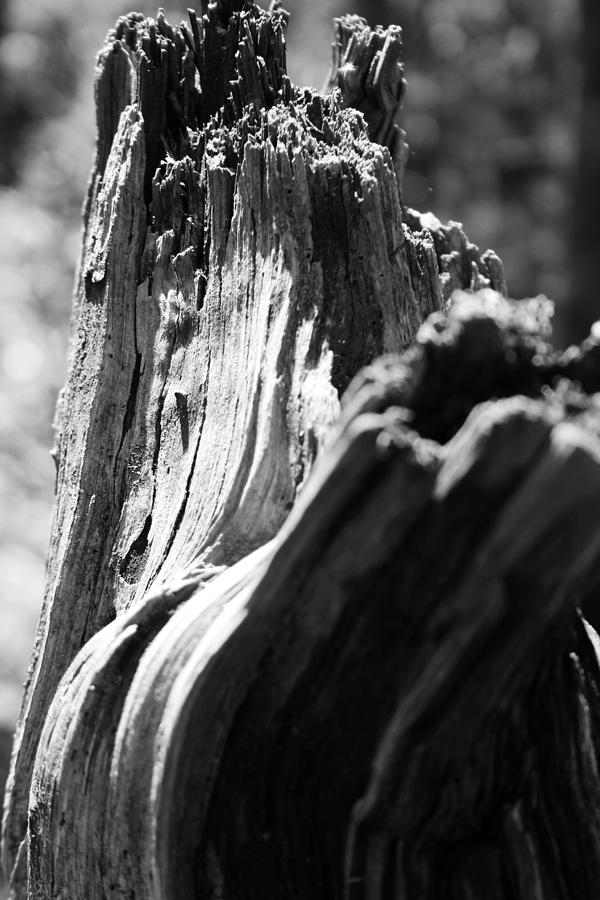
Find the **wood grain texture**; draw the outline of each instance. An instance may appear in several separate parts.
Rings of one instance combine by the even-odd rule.
[[[372,31],[356,16],[338,21],[332,92],[325,96],[292,87],[285,73],[285,15],[276,3],[269,14],[250,3],[219,0],[178,28],[134,14],[119,20],[99,58],[96,86],[98,142],[87,205],[67,382],[59,404],[57,497],[44,608],[15,743],[3,824],[3,860],[15,898],[332,898],[590,898],[598,881],[596,725],[600,684],[595,637],[573,610],[600,575],[600,463],[598,335],[563,356],[551,350],[548,302],[509,303],[501,263],[491,251],[481,253],[458,226],[402,207],[403,136],[397,122],[403,87],[399,29]]]
[[[285,75],[284,13],[264,13],[251,4],[216,3],[181,28],[133,14],[120,20],[99,57],[96,82],[97,154],[91,177],[74,313],[69,375],[57,412],[58,489],[43,613],[18,728],[4,824],[4,865],[10,872],[25,831],[31,769],[46,711],[63,671],[90,637],[159,582],[167,582],[188,567],[229,565],[275,535],[287,516],[339,409],[339,395],[359,368],[379,353],[407,346],[425,315],[442,304],[433,245],[404,229],[394,166],[387,149],[370,141],[367,122],[336,93],[328,97],[294,89]]]
[[[50,708],[35,765],[30,816],[30,887],[36,896],[58,896],[78,885],[89,896],[142,897],[459,897],[461,893],[506,898],[595,896],[597,830],[595,724],[600,676],[595,637],[572,612],[588,581],[599,573],[600,444],[588,409],[566,407],[560,394],[539,388],[502,398],[502,359],[522,375],[537,365],[545,307],[511,305],[495,294],[455,300],[446,323],[422,328],[414,351],[373,365],[351,385],[335,433],[277,538],[206,582],[199,571],[179,586],[157,590],[97,634],[75,658]],[[421,435],[434,430],[422,397],[445,391],[444,366],[456,369],[468,345],[476,357],[497,349],[486,398],[466,399],[451,425],[442,414],[443,441]]]

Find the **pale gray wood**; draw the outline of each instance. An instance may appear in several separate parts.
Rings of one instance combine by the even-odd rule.
[[[17,733],[4,824],[4,866],[11,872],[25,831],[31,771],[44,718],[60,678],[81,646],[117,615],[186,569],[230,565],[278,533],[339,410],[339,396],[359,367],[381,352],[406,347],[426,314],[443,305],[432,242],[404,228],[396,175],[388,150],[371,142],[364,120],[339,97],[294,92],[285,75],[284,14],[276,10],[270,14],[220,3],[191,18],[191,28],[172,28],[161,13],[155,22],[134,14],[120,20],[99,58],[96,83],[97,155],[91,177],[74,313],[69,375],[57,412],[57,497],[43,612]]]

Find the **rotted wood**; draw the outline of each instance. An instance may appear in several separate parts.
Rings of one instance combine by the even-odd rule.
[[[584,390],[595,390],[596,343],[560,359],[549,350],[546,306],[509,304],[499,258],[472,245],[459,227],[401,207],[404,140],[397,118],[403,90],[399,29],[370,29],[356,16],[339,21],[331,94],[294,89],[285,73],[285,13],[239,2],[217,2],[178,28],[133,14],[118,21],[99,59],[97,78],[98,143],[88,200],[67,383],[57,413],[57,497],[44,609],[15,744],[5,806],[3,857],[15,898],[369,897],[590,897],[597,880],[597,818],[595,757],[598,675],[593,634],[573,611],[582,591],[598,574],[600,547],[594,528],[600,502],[598,411]],[[356,373],[380,355],[406,350],[429,315],[413,349]]]
[[[99,896],[174,897],[458,897],[595,897],[597,881],[598,786],[595,741],[600,683],[595,635],[572,609],[600,568],[600,452],[597,402],[562,378],[573,361],[553,358],[537,332],[544,327],[544,306],[518,307],[493,294],[456,298],[445,323],[435,319],[420,331],[416,350],[365,369],[348,389],[334,436],[278,536],[206,584],[200,572],[149,595],[89,641],[63,680],[48,714],[34,771],[30,815],[30,888],[35,896],[60,896],[69,890]],[[471,365],[483,378],[462,380]]]
[[[57,413],[57,501],[42,620],[17,735],[4,829],[4,866],[11,871],[25,834],[31,769],[47,708],[62,674],[79,649],[108,621],[189,565],[204,566],[208,574],[235,561],[278,533],[338,412],[339,395],[358,368],[379,353],[407,345],[423,317],[443,304],[434,245],[428,230],[411,231],[403,225],[394,166],[386,149],[371,142],[365,122],[339,93],[325,98],[293,89],[285,74],[284,13],[265,14],[250,4],[229,7],[218,2],[185,27],[172,28],[161,13],[155,22],[134,14],[119,21],[99,59],[96,85],[98,144],[86,212],[83,250],[76,296],[69,377]],[[365,72],[377,59],[391,80],[399,103],[398,32],[385,41],[359,26],[356,40]]]

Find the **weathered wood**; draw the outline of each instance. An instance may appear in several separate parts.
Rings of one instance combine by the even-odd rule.
[[[501,261],[471,244],[457,225],[401,208],[403,137],[397,122],[403,87],[399,29],[371,31],[355,16],[337,23],[338,48],[329,96],[294,89],[285,75],[284,13],[233,1],[207,4],[181,28],[133,14],[119,21],[99,59],[97,79],[98,138],[75,302],[69,375],[57,416],[57,499],[43,615],[16,739],[4,818],[4,863],[16,898],[366,897],[591,898],[598,880],[598,788],[594,736],[600,680],[593,636],[573,611],[586,586],[600,574],[598,409],[585,392],[598,388],[597,344],[559,358],[549,349],[548,305],[508,303]]]
[[[599,572],[600,453],[597,409],[581,395],[578,406],[543,387],[564,363],[545,354],[536,330],[543,321],[543,307],[515,308],[492,295],[453,306],[448,322],[423,329],[415,353],[368,369],[348,393],[336,436],[276,539],[203,586],[200,573],[124,613],[88,643],[63,681],[48,715],[34,772],[30,884],[34,897],[86,891],[86,896],[123,896],[135,885],[135,897],[240,896],[342,896],[396,896],[455,897],[462,888],[479,896],[530,897],[533,884],[540,897],[593,897],[599,873],[594,848],[599,813],[593,732],[600,676],[591,638],[570,612],[588,579]],[[460,382],[462,361],[482,371],[486,359],[490,364],[481,383]]]
[[[42,622],[18,731],[5,830],[5,865],[10,871],[25,830],[30,774],[42,723],[60,677],[80,647],[116,614],[141,598],[158,577],[163,583],[188,565],[228,565],[274,535],[285,519],[338,410],[338,396],[358,368],[382,351],[407,346],[421,320],[442,302],[432,243],[425,233],[415,235],[403,227],[394,169],[387,151],[370,141],[364,121],[341,98],[294,91],[285,75],[284,13],[266,14],[252,6],[213,4],[187,28],[172,28],[160,14],[156,23],[134,14],[119,21],[99,59],[96,85],[98,148],[91,182],[75,307],[70,373],[57,415],[58,493]]]

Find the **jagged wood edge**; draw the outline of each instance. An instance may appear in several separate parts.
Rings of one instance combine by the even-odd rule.
[[[209,198],[193,195],[194,168],[186,161],[195,151],[182,123],[203,123],[223,98],[200,102],[192,87],[201,41],[207,68],[213,68],[231,28],[242,71],[247,74],[254,46],[271,46],[274,63],[258,79],[238,78],[223,113],[223,123],[233,123],[244,107],[244,94],[263,106],[273,102],[279,89],[291,99],[285,77],[280,15],[271,41],[264,17],[252,33],[252,8],[246,4],[238,20],[216,4],[207,8],[202,27],[192,15],[192,30],[174,31],[161,13],[154,24],[135,14],[120,20],[100,59],[97,83],[99,139],[96,166],[91,182],[74,320],[69,382],[59,405],[57,450],[59,498],[51,548],[47,596],[16,743],[5,818],[5,866],[10,869],[24,828],[30,768],[45,710],[61,672],[85,640],[138,596],[127,584],[127,576],[135,582],[153,532],[143,493],[160,454],[159,438],[177,466],[180,454],[200,424],[185,385],[177,382],[167,397],[164,371],[169,369],[175,340],[185,341],[195,323],[183,303],[160,311],[164,331],[143,313],[147,292],[163,287],[167,295],[183,281],[188,298],[201,305],[210,286],[194,270],[194,255],[173,245],[182,236],[169,234],[169,215],[182,215],[176,186],[190,192],[200,209],[215,196],[213,230],[209,250],[229,228],[234,185],[227,159],[217,159],[206,174]],[[350,194],[350,203],[371,204],[374,216],[383,216],[393,266],[400,260],[402,290],[407,294],[406,322],[397,323],[397,310],[388,300],[395,290],[384,280],[378,290],[389,332],[379,344],[360,349],[348,372],[342,366],[337,378],[342,388],[365,357],[409,341],[423,316],[441,303],[432,244],[402,235],[395,188],[386,171],[386,156],[378,156],[369,155],[376,171],[365,192]],[[323,414],[315,408],[297,484],[301,482],[336,410],[335,397],[332,391]],[[133,477],[129,495],[140,508],[129,523],[123,519],[123,486]],[[353,252],[357,296],[369,290],[360,254]],[[359,146],[364,127],[342,112],[352,134],[341,149]],[[164,213],[166,224],[159,222],[158,233],[145,234],[147,204],[152,202],[155,216]],[[160,361],[155,385],[149,378],[144,359],[156,351]],[[154,178],[156,164],[164,152],[164,141],[168,152],[179,156]],[[323,172],[311,195],[314,199],[327,190],[331,173]],[[190,483],[184,471],[175,499],[189,497]],[[136,420],[136,408],[142,401],[153,411],[146,422]],[[311,100],[310,114],[332,131]],[[261,163],[250,146],[245,157],[248,165]],[[56,627],[57,608],[70,627]],[[334,174],[339,181],[349,178],[342,166]],[[168,538],[169,530],[162,522],[155,532]],[[120,305],[121,297],[136,297],[135,304]],[[64,601],[70,585],[74,590],[72,604]],[[140,580],[138,595],[144,592],[148,583]],[[220,269],[224,260],[217,256],[213,264]],[[146,451],[138,460],[140,439]],[[377,185],[384,202],[372,194]],[[379,273],[373,273],[372,284],[378,284]],[[70,556],[63,564],[66,543]],[[318,290],[318,277],[309,287]],[[168,436],[164,417],[170,419]],[[152,578],[161,567],[155,563]]]

